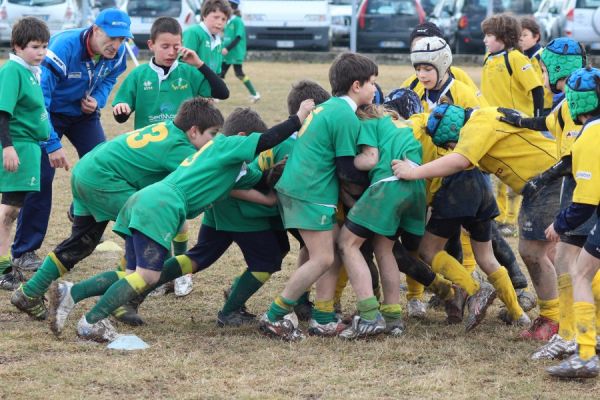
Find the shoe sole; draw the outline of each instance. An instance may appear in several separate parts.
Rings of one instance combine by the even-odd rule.
[[[465,326],[465,332],[469,332],[476,328],[485,318],[487,311],[487,310],[496,298],[497,294],[495,290],[493,292],[488,298],[486,302],[482,307],[482,311],[478,314],[477,315],[473,324]]]

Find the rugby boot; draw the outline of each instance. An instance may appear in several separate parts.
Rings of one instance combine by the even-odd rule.
[[[545,317],[539,316],[534,320],[532,325],[528,329],[521,332],[519,336],[521,339],[528,340],[533,340],[548,341],[553,336],[558,333],[559,324]]]
[[[11,297],[11,302],[15,307],[29,315],[35,319],[40,320],[45,320],[48,315],[48,311],[44,302],[44,297],[30,297],[25,294],[21,285],[14,291]]]
[[[546,371],[552,376],[560,378],[594,378],[598,376],[600,372],[600,362],[597,354],[588,360],[582,360],[576,352],[558,365],[547,368]]]
[[[486,282],[483,282],[480,287],[479,291],[478,291],[467,299],[468,315],[465,324],[465,331],[469,332],[481,323],[485,317],[487,309],[492,303],[496,297],[496,292],[492,285]]]

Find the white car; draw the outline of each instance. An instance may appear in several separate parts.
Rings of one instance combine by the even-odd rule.
[[[565,35],[565,27],[567,20],[567,16],[575,7],[576,0],[543,0],[534,15],[540,26],[541,30],[541,40],[544,45],[551,40]]]
[[[147,48],[147,41],[150,35],[150,30],[153,23],[158,17],[165,16],[172,17],[178,20],[184,32],[190,26],[198,23],[201,4],[201,0],[127,0],[121,5],[121,9],[127,13],[131,19],[131,29],[136,45],[141,48]]]
[[[332,43],[335,45],[341,45],[348,46],[350,41],[350,34],[352,14],[352,4],[353,0],[329,0],[329,5],[331,16],[331,27]]]
[[[76,0],[2,0],[0,6],[0,42],[9,42],[12,25],[20,18],[26,16],[34,16],[46,22],[52,34],[68,29],[77,28],[81,26],[82,22],[82,16],[79,4]]]
[[[576,0],[574,8],[568,10],[565,29],[565,35],[593,49],[600,49],[600,0]]]

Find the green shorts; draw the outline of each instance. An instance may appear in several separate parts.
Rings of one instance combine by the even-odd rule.
[[[102,187],[85,181],[79,178],[78,174],[74,172],[71,178],[71,186],[73,197],[73,212],[75,216],[92,216],[97,222],[108,221],[115,221],[121,209],[132,195],[136,192],[135,188],[121,183],[110,188]]]
[[[132,235],[132,230],[139,231],[164,247],[170,250],[172,240],[177,234],[180,228],[186,220],[186,201],[182,193],[176,188],[163,182],[158,182],[137,192],[130,197],[120,211],[112,230],[123,237]]]
[[[292,228],[317,231],[325,231],[332,230],[334,226],[335,220],[336,207],[317,204],[300,200],[278,193],[279,206],[283,221],[284,226],[287,230]]]
[[[378,182],[369,187],[349,211],[347,218],[354,223],[368,229],[377,234],[384,236],[394,236],[400,229],[409,233],[420,236],[424,235],[426,210],[425,190],[424,181],[408,181],[399,180],[395,181]]]
[[[0,193],[11,192],[40,192],[41,158],[41,147],[37,142],[21,141],[14,141],[13,145],[21,163],[16,172],[8,172],[3,169],[3,158],[0,151],[0,168],[2,171],[0,174]]]

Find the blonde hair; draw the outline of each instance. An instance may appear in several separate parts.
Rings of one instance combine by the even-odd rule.
[[[389,108],[383,105],[373,104],[368,104],[359,107],[356,113],[359,119],[365,120],[368,119],[375,119],[382,118],[388,115],[390,115],[393,119],[398,120],[402,119],[396,111]]]

